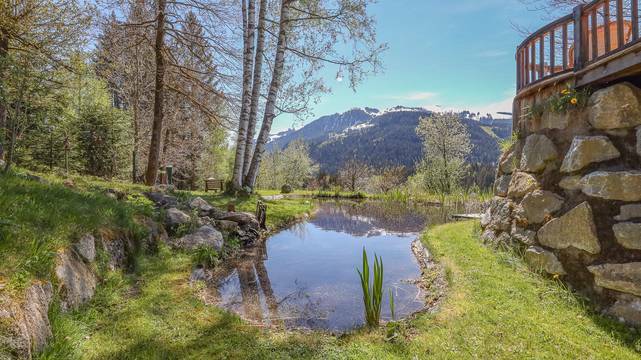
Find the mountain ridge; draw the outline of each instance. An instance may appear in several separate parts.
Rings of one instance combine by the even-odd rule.
[[[322,116],[298,129],[291,129],[272,135],[267,146],[267,150],[282,149],[294,140],[301,139],[307,143],[310,149],[310,157],[320,165],[321,171],[335,173],[346,160],[354,158],[376,168],[401,164],[409,169],[413,169],[415,164],[424,156],[422,142],[416,131],[420,118],[431,115],[432,111],[423,108],[400,106],[401,105],[383,110],[369,107],[361,108],[353,108],[344,112]],[[511,135],[511,120],[496,120],[489,118],[474,119],[470,117],[468,112],[460,113],[462,122],[468,127],[473,148],[468,162],[485,165],[494,165],[500,155],[499,141]]]

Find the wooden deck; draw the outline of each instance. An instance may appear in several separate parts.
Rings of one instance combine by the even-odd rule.
[[[568,81],[573,86],[580,87],[598,82],[611,80],[633,74],[641,70],[641,45],[639,29],[639,0],[597,0],[588,4],[576,6],[573,12],[545,26],[528,37],[517,49],[516,55],[517,69],[517,99],[531,95],[544,87]]]

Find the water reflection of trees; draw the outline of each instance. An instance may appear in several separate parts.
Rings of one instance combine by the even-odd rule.
[[[237,311],[247,319],[255,322],[280,326],[290,326],[315,328],[327,326],[327,311],[323,312],[320,308],[320,300],[314,301],[304,285],[297,283],[293,291],[279,299],[273,290],[265,262],[267,258],[266,244],[262,244],[233,265],[227,268],[223,273],[219,273],[216,277],[219,281],[215,285],[216,291],[225,291],[225,296],[229,299],[222,305],[229,309]],[[234,281],[238,279],[237,286]]]
[[[399,234],[406,233],[416,233],[422,231],[427,224],[437,224],[445,222],[449,213],[449,209],[441,207],[413,205],[404,203],[379,201],[353,202],[341,201],[343,202],[325,202],[321,203],[317,212],[310,222],[324,230],[342,232],[357,236],[376,236],[386,232]]]

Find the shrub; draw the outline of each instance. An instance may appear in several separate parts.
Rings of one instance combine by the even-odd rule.
[[[293,189],[291,185],[287,184],[286,184],[281,187],[281,193],[286,194],[292,193]]]

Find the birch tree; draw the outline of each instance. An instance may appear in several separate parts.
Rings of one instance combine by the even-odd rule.
[[[367,0],[316,0],[312,1],[282,0],[279,7],[280,11],[277,32],[266,29],[266,34],[277,39],[273,62],[271,66],[271,79],[266,98],[262,122],[245,180],[244,185],[250,188],[254,186],[273,121],[278,111],[301,112],[308,109],[310,97],[316,93],[328,90],[321,79],[315,78],[318,71],[326,65],[338,66],[340,74],[347,72],[350,85],[354,89],[366,75],[377,72],[380,68],[379,56],[386,49],[386,45],[377,43],[373,20],[367,13],[367,6],[372,2]],[[283,89],[284,82],[293,79],[290,89],[296,89],[288,94],[294,96],[300,103],[287,109],[278,106],[277,101],[288,95]],[[340,51],[341,45],[346,45],[352,52],[345,54]],[[285,75],[286,62],[290,63]],[[302,72],[292,75],[297,69]]]
[[[255,45],[254,40],[256,32],[255,25],[255,0],[241,0],[243,28],[243,42],[244,46],[243,61],[243,76],[241,106],[237,136],[235,162],[232,180],[232,184],[237,190],[242,187],[244,171],[245,147],[246,149],[248,123],[252,97],[252,77],[254,58],[254,51]]]
[[[254,138],[261,92],[263,69],[262,69],[265,47],[265,43],[267,4],[267,0],[260,0],[257,33],[257,40],[254,61],[253,80],[252,85],[249,115],[247,123],[247,129],[243,163],[243,180],[247,175],[250,165],[253,152]]]
[[[282,0],[280,16],[278,39],[273,69],[272,77],[266,101],[265,106],[261,129],[259,133],[251,163],[245,181],[245,185],[251,188],[254,187],[265,145],[267,143],[273,120],[275,116],[275,106],[278,94],[281,84],[282,76],[285,60],[285,52],[287,44],[288,29],[290,24],[289,17],[289,7],[293,0]]]

